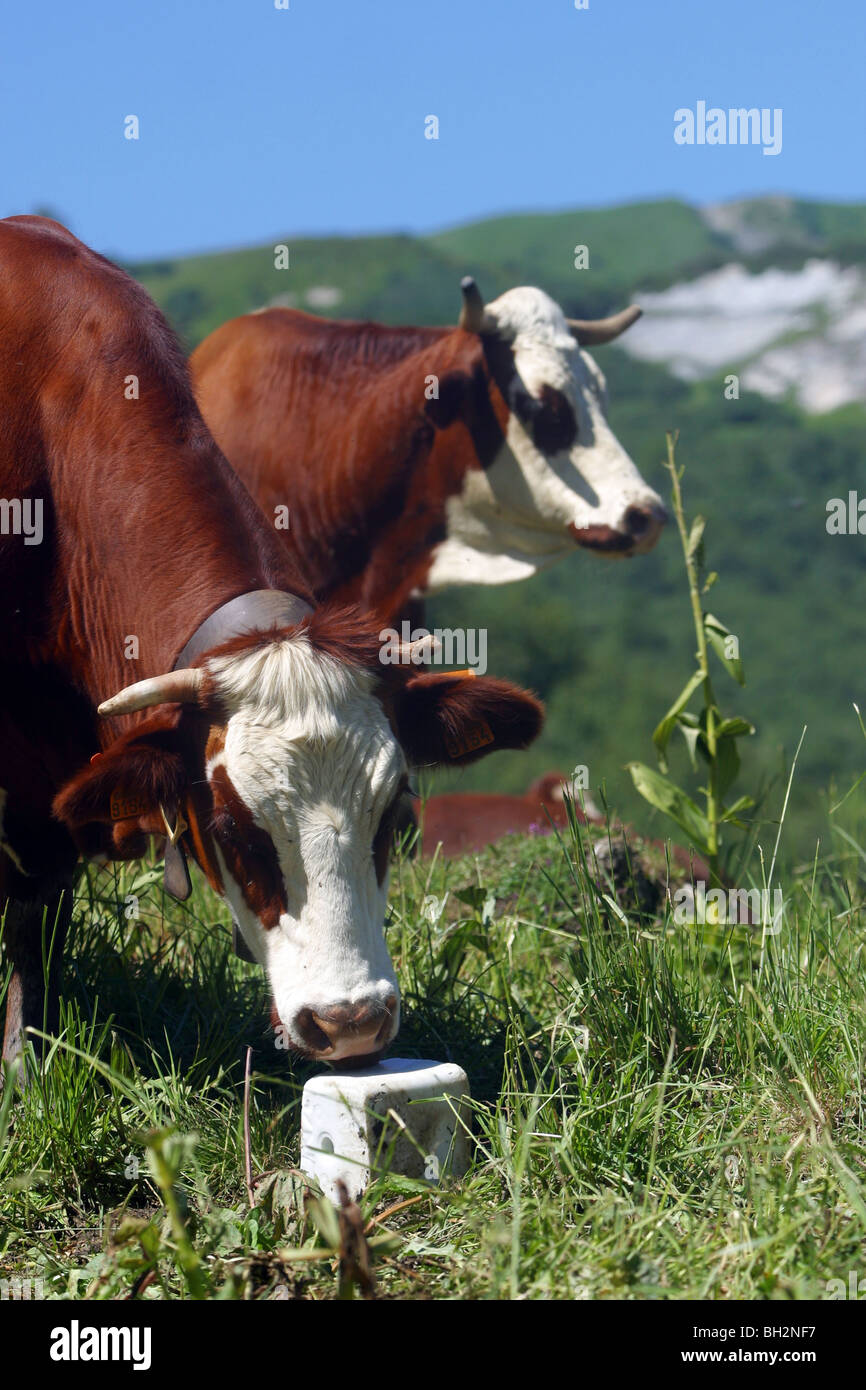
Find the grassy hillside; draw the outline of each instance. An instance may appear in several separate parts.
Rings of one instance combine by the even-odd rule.
[[[862,538],[827,536],[824,502],[861,482],[865,414],[854,407],[820,419],[752,395],[726,402],[720,379],[690,386],[609,346],[598,353],[611,381],[614,426],[648,478],[661,487],[665,428],[679,427],[687,509],[707,515],[707,567],[720,571],[711,606],[739,636],[749,684],[717,687],[725,709],[748,715],[759,727],[743,782],[785,775],[803,724],[810,724],[774,870],[769,865],[785,789],[778,777],[761,812],[760,845],[749,844],[737,877],[743,888],[777,887],[784,901],[777,934],[736,922],[686,926],[672,914],[663,856],[632,843],[631,871],[609,875],[601,865],[612,831],[571,825],[555,838],[510,837],[481,855],[446,863],[395,855],[385,933],[404,1001],[399,1055],[455,1061],[470,1075],[469,1172],[434,1188],[391,1172],[386,1144],[362,1201],[352,1249],[371,1260],[380,1299],[649,1300],[706,1300],[828,1300],[862,1273],[866,1212],[862,1191],[866,990],[862,966],[866,805],[858,795],[827,819],[830,782],[845,792],[866,765],[866,748],[849,703],[861,697],[866,552]],[[357,1296],[359,1280],[335,1210],[307,1187],[299,1171],[301,1089],[316,1068],[274,1046],[265,976],[231,954],[227,909],[197,873],[186,904],[167,899],[154,861],[80,869],[64,969],[62,1029],[21,1093],[6,1074],[0,1094],[0,1297],[115,1300],[327,1300]],[[489,627],[491,668],[534,684],[548,699],[549,727],[530,754],[495,757],[465,775],[463,785],[522,787],[545,766],[589,764],[592,783],[655,835],[670,829],[636,803],[621,765],[635,757],[651,762],[650,732],[693,668],[693,637],[676,538],[671,531],[649,558],[616,564],[583,553],[525,584],[448,594],[434,604],[433,621]],[[460,247],[385,238],[296,244],[287,276],[275,275],[268,249],[138,269],[190,341],[231,314],[279,293],[303,298],[314,286],[342,287],[341,311],[407,318],[453,318]],[[795,207],[735,210],[728,235],[741,238],[753,212],[766,256],[771,235],[848,238],[860,247],[857,216]],[[530,268],[533,228],[501,221],[488,259],[472,266],[490,292],[512,280],[544,280]],[[676,216],[681,254],[714,254],[690,216]],[[610,277],[623,276],[619,257],[641,255],[624,224]],[[551,278],[553,238],[536,227]],[[244,1104],[244,1061],[251,1059],[249,1105]]]
[[[709,230],[696,208],[670,200],[638,204],[632,207],[496,218],[442,233],[430,239],[433,245],[453,260],[486,277],[489,269],[501,272],[509,283],[539,283],[567,307],[581,304],[587,313],[593,312],[595,300],[603,310],[605,303],[627,298],[635,287],[661,288],[675,279],[698,274],[724,263],[730,256],[729,243]],[[574,267],[574,247],[586,244],[589,252],[589,271],[577,272]]]
[[[799,263],[804,254],[831,257],[846,263],[863,261],[866,238],[866,206],[859,204],[820,203],[783,197],[769,197],[729,203],[704,211],[705,218],[723,238],[749,254],[756,265],[764,255],[774,264]]]
[[[514,837],[476,862],[396,864],[386,933],[405,1004],[398,1054],[455,1061],[472,1079],[471,1166],[463,1182],[432,1188],[389,1173],[387,1151],[362,1202],[381,1297],[407,1299],[826,1299],[830,1281],[862,1269],[866,1214],[861,1190],[863,1097],[862,848],[784,879],[785,930],[762,943],[759,930],[678,927],[667,912],[640,914],[625,885],[616,892],[594,866],[592,841],[566,833],[562,842]],[[65,1035],[53,1046],[51,1064],[20,1099],[9,1086],[0,1107],[0,1279],[34,1279],[39,1297],[104,1299],[332,1299],[338,1294],[334,1210],[308,1201],[298,1170],[301,1089],[314,1067],[273,1048],[263,974],[231,956],[224,910],[199,878],[188,905],[171,904],[140,866],[124,865],[82,877],[65,975]],[[249,1208],[244,1178],[243,1057],[253,1043],[250,1131],[255,1205]],[[139,897],[141,920],[125,920],[130,893]]]
[[[866,262],[866,206],[805,203],[779,198],[729,205],[725,231],[715,230],[707,214],[676,200],[645,202],[623,207],[497,217],[441,232],[426,238],[405,236],[303,239],[279,238],[257,247],[129,266],[172,320],[191,348],[226,319],[286,296],[299,306],[342,317],[375,317],[387,322],[452,322],[459,310],[459,280],[464,273],[477,274],[487,299],[518,283],[540,284],[573,311],[593,315],[625,300],[637,289],[660,289],[677,280],[702,273],[735,258],[756,269],[767,263],[799,264],[811,254]],[[307,304],[308,292],[321,285],[339,290],[339,302],[325,307]],[[590,270],[579,272],[573,266],[575,245],[589,246]],[[274,269],[274,245],[289,245],[290,269]],[[758,249],[745,253],[738,245],[742,228],[750,229]]]
[[[433,247],[407,236],[285,241],[239,251],[130,267],[170,318],[190,348],[227,319],[278,299],[306,308],[347,317],[377,317],[390,321],[447,321],[459,313],[459,274]],[[309,291],[322,286],[339,288],[340,301],[331,311],[307,302]],[[289,245],[289,269],[275,269],[274,245]]]
[[[820,824],[821,796],[833,778],[846,787],[864,763],[865,748],[850,703],[859,698],[866,623],[862,594],[866,553],[859,538],[826,535],[826,499],[845,495],[861,480],[866,414],[855,407],[819,418],[746,392],[739,401],[725,401],[721,378],[690,386],[609,346],[597,352],[611,384],[611,422],[647,478],[661,488],[665,429],[680,428],[687,506],[708,516],[708,562],[721,573],[713,604],[741,640],[749,685],[735,704],[759,726],[749,752],[761,777],[777,775],[808,724],[790,820],[792,846],[806,854]],[[459,311],[459,276],[471,270],[489,299],[515,283],[538,283],[574,312],[597,313],[626,303],[637,288],[660,287],[735,259],[754,269],[776,263],[794,267],[815,254],[866,262],[866,208],[771,198],[701,210],[667,200],[619,208],[494,218],[420,239],[405,236],[291,240],[289,270],[275,271],[273,245],[132,268],[192,346],[225,319],[276,299],[332,315],[412,322],[454,322]],[[499,755],[460,777],[460,786],[521,789],[540,771],[587,763],[594,787],[603,782],[614,804],[628,815],[647,818],[622,767],[633,757],[652,762],[650,731],[690,672],[691,635],[677,539],[670,529],[653,555],[620,565],[582,554],[527,583],[498,590],[453,592],[431,606],[434,623],[488,627],[490,669],[536,687],[549,703],[545,735],[527,755]],[[573,270],[573,247],[580,242],[590,246],[590,270]]]

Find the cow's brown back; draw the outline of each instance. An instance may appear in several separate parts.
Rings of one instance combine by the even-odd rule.
[[[289,527],[278,532],[291,553],[302,553],[318,598],[357,602],[390,618],[406,612],[412,593],[423,588],[435,545],[444,538],[446,500],[462,488],[466,470],[491,460],[503,437],[508,412],[492,385],[479,337],[454,329],[427,327],[392,328],[377,324],[322,320],[298,311],[274,308],[238,318],[217,329],[192,355],[191,366],[198,402],[216,440],[273,524],[289,516]],[[491,411],[491,391],[500,409]]]

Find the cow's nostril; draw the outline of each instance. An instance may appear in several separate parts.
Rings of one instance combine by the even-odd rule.
[[[634,538],[639,538],[646,534],[652,523],[652,517],[647,508],[630,507],[625,514],[625,528]]]
[[[387,1040],[398,1005],[397,996],[392,993],[383,1000],[363,1000],[354,1005],[339,1004],[319,1009],[306,1008],[301,1010],[296,1021],[297,1032],[310,1051],[320,1056],[342,1055],[372,1051],[383,1046]]]
[[[628,534],[635,540],[641,540],[651,534],[658,533],[667,520],[667,514],[663,507],[657,506],[630,506],[624,516],[624,527]]]
[[[330,1035],[324,1030],[318,1016],[311,1010],[305,1007],[298,1015],[296,1022],[297,1033],[305,1046],[313,1053],[320,1054],[330,1052],[333,1048],[333,1043]]]

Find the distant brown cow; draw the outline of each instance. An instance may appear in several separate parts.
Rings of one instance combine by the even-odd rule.
[[[421,834],[422,853],[429,856],[438,850],[446,859],[481,850],[510,834],[550,834],[554,826],[563,829],[569,823],[563,796],[563,784],[569,784],[559,773],[548,773],[536,780],[523,796],[494,793],[444,793],[432,796],[422,803],[417,801],[414,808]],[[574,813],[578,822],[585,825],[588,819],[579,805],[575,805]]]
[[[238,317],[215,331],[193,353],[191,365],[199,405],[218,443],[270,519],[289,527],[278,531],[291,553],[302,553],[317,597],[355,600],[389,620],[419,616],[422,598],[455,585],[497,585],[527,577],[581,547],[612,556],[629,556],[652,549],[666,517],[660,498],[645,482],[607,424],[605,378],[583,346],[608,342],[626,329],[640,313],[634,308],[600,322],[571,321],[540,288],[515,288],[485,307],[472,279],[463,282],[464,304],[459,327],[387,327],[376,323],[330,321],[281,307]]]
[[[567,777],[557,772],[548,772],[534,781],[523,796],[492,793],[444,793],[413,803],[413,812],[420,829],[421,852],[427,858],[438,852],[445,859],[481,851],[510,834],[550,835],[567,827],[569,822],[563,793],[576,795]],[[641,842],[634,828],[615,823],[610,826],[588,797],[581,806],[575,799],[572,812],[578,824],[595,826],[605,832],[598,855],[600,861],[609,857],[607,841],[611,836],[632,846]],[[680,846],[672,845],[670,851],[671,862],[694,883],[711,884],[711,873],[703,859]],[[666,854],[665,843],[656,840],[647,842],[662,855]]]

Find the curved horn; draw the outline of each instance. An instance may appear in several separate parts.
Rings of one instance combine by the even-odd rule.
[[[635,304],[619,313],[607,318],[589,321],[574,319],[566,320],[571,331],[581,344],[596,345],[607,343],[620,335],[634,323],[642,314],[642,309]]]
[[[124,714],[163,703],[196,703],[203,683],[204,673],[200,668],[188,668],[145,679],[124,688],[117,694],[99,705],[98,712],[101,716]]]
[[[422,637],[410,642],[401,643],[399,649],[399,665],[423,664],[432,659],[442,646],[439,640],[433,633],[427,633]]]
[[[466,276],[461,281],[461,290],[463,298],[458,324],[461,329],[474,333],[481,333],[484,320],[484,302],[475,280],[470,276]]]

